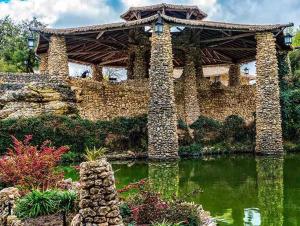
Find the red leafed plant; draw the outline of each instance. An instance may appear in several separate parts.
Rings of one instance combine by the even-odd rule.
[[[70,148],[64,146],[59,148],[51,147],[49,146],[50,142],[46,140],[40,147],[31,145],[30,142],[32,139],[32,135],[26,135],[24,141],[20,141],[14,137],[12,137],[13,141],[13,148],[9,148],[7,154],[0,159],[0,181],[4,182],[4,183],[16,185],[26,189],[35,189],[37,188],[45,190],[47,188],[55,186],[57,182],[63,178],[63,174],[54,172],[54,168],[60,160],[62,155],[67,152]]]

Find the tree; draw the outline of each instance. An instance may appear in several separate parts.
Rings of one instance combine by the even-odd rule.
[[[35,26],[45,26],[34,18],[32,21],[24,21],[20,23],[16,23],[8,16],[0,20],[0,71],[9,72],[33,72],[34,67],[36,67],[38,63],[35,56],[34,52],[28,48],[27,42],[28,38],[31,34],[30,27]],[[35,38],[37,38],[37,34],[34,34]]]

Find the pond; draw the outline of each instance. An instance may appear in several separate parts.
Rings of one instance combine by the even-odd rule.
[[[136,182],[144,178],[148,178],[154,189],[158,191],[167,198],[174,194],[188,201],[192,201],[199,204],[202,204],[204,209],[210,211],[212,216],[219,220],[219,225],[256,225],[269,226],[274,225],[278,226],[285,225],[293,226],[300,225],[300,155],[288,155],[283,159],[276,157],[261,157],[247,156],[217,157],[211,158],[182,160],[174,163],[149,163],[145,162],[127,163],[114,163],[113,166],[117,182],[117,187],[122,187],[132,182]],[[201,193],[191,194],[193,190],[201,189]]]

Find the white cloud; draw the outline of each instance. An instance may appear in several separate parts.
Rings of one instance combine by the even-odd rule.
[[[65,0],[30,0],[24,1],[16,0],[12,0],[8,3],[0,3],[0,15],[9,15],[15,20],[19,21],[24,20],[31,19],[35,16],[44,23],[48,24],[50,26],[60,27],[65,26],[75,26],[107,22],[109,22],[115,18],[115,14],[111,7],[107,4],[105,0],[71,0],[73,1]]]

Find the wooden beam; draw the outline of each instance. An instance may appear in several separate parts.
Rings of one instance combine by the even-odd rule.
[[[237,47],[207,47],[208,49],[221,50],[236,51],[252,51],[254,50],[255,52],[256,48],[251,48],[247,47],[245,48],[241,47],[243,48]]]
[[[256,34],[253,33],[248,33],[244,34],[241,34],[227,37],[217,38],[209,39],[205,40],[201,40],[200,43],[206,43],[215,42],[229,40],[235,40],[235,39],[251,36]]]
[[[99,32],[99,33],[96,38],[96,39],[100,39],[101,37],[105,32],[106,31],[103,31]]]
[[[98,65],[102,66],[112,63],[123,61],[128,59],[128,57],[124,57],[122,58],[110,60],[103,62],[102,62]]]

